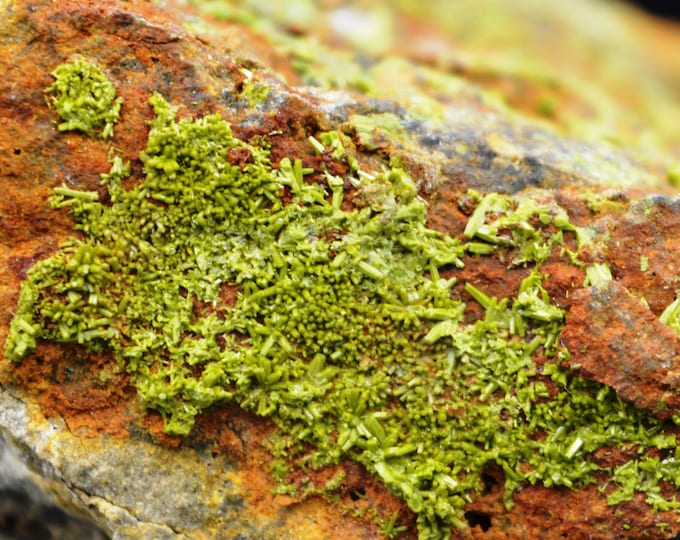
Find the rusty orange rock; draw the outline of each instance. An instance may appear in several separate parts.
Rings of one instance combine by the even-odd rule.
[[[676,333],[658,319],[647,306],[616,282],[607,282],[603,284],[582,289],[574,293],[566,325],[562,333],[562,340],[570,352],[571,359],[566,363],[583,376],[613,388],[622,399],[661,418],[668,418],[677,412],[680,405],[680,339]]]

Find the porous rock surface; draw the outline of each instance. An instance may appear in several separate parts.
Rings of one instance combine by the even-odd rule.
[[[619,116],[629,96],[612,97],[609,106],[622,134],[618,145],[590,137],[571,121],[583,109],[601,110],[569,84],[543,85],[520,71],[507,73],[468,62],[448,30],[425,19],[394,18],[391,23],[414,36],[408,52],[398,39],[379,53],[403,54],[415,73],[418,63],[462,74],[455,89],[436,88],[439,118],[433,122],[414,107],[415,100],[394,91],[399,80],[380,96],[377,91],[390,66],[370,72],[376,86],[365,95],[358,83],[309,86],[308,73],[292,68],[289,60],[301,57],[235,17],[226,21],[202,17],[197,8],[173,2],[0,0],[0,176],[3,187],[0,215],[0,340],[5,341],[20,285],[32,263],[53,253],[72,230],[69,215],[46,206],[51,188],[64,183],[77,189],[98,190],[100,174],[108,169],[108,143],[55,129],[55,114],[45,104],[44,89],[52,83],[51,70],[76,54],[95,60],[105,70],[125,102],[113,143],[138,170],[151,113],[146,101],[154,91],[185,107],[184,114],[220,113],[241,137],[278,132],[271,138],[273,159],[309,154],[307,136],[347,124],[353,115],[385,114],[398,119],[398,131],[377,129],[359,145],[364,159],[378,163],[399,155],[430,203],[430,225],[448,234],[461,234],[464,223],[458,201],[468,188],[511,193],[540,188],[569,211],[574,223],[594,223],[602,244],[591,260],[609,262],[616,284],[606,289],[583,289],[583,273],[556,261],[546,263],[552,272],[546,288],[555,302],[571,310],[563,336],[575,365],[585,376],[613,387],[623,399],[653,411],[657,400],[670,392],[669,412],[677,405],[677,337],[665,327],[658,333],[669,347],[659,347],[656,318],[674,298],[678,271],[680,208],[664,175],[680,142],[673,131],[651,152],[635,127],[646,119]],[[271,459],[260,444],[274,431],[270,424],[232,406],[202,414],[192,435],[183,440],[163,435],[160,417],[143,410],[124,375],[109,372],[110,357],[84,358],[76,347],[44,344],[39,352],[16,366],[0,362],[0,437],[32,472],[26,474],[63,509],[92,521],[114,538],[159,539],[378,538],[376,521],[337,511],[342,504],[366,498],[390,516],[392,510],[410,511],[358,465],[346,464],[347,481],[339,501],[271,495],[272,482],[267,472]],[[679,530],[674,513],[652,514],[639,498],[625,505],[625,520],[598,494],[597,485],[577,492],[531,486],[516,494],[513,509],[503,507],[498,479],[491,470],[486,491],[468,510],[469,529],[454,531],[454,538],[639,538],[670,538]],[[491,260],[467,265],[460,278],[500,297],[513,294],[526,271]],[[272,18],[285,34],[316,33],[332,47],[347,37],[300,22]],[[271,89],[263,101],[254,105],[242,94],[247,76],[244,68]],[[544,90],[558,103],[556,114],[538,119],[528,97]],[[629,23],[628,14],[607,11],[606,20],[622,33],[628,23],[649,29],[652,22]],[[495,103],[487,91],[510,86],[508,105]],[[444,59],[431,52],[432,43],[455,54]],[[672,69],[659,61],[659,87],[664,87],[664,70]],[[659,360],[651,366],[647,351],[656,351]],[[588,207],[587,196],[608,204]],[[615,76],[598,88],[606,94]],[[633,385],[626,376],[630,369],[637,371]],[[649,268],[641,269],[640,256],[648,258]],[[602,367],[613,354],[615,368]],[[652,192],[660,195],[630,204]],[[676,40],[670,28],[664,39]],[[631,300],[643,296],[647,304]]]

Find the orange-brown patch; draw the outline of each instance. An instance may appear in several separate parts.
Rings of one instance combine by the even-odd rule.
[[[110,355],[89,353],[77,346],[41,343],[33,353],[17,364],[4,364],[0,377],[8,383],[16,386],[36,399],[46,417],[61,417],[72,432],[80,436],[95,437],[105,434],[119,438],[128,437],[130,425],[140,414],[136,397],[136,390],[130,386],[128,375],[114,373],[115,363]]]

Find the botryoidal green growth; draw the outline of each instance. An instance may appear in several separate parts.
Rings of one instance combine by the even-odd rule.
[[[610,388],[577,378],[560,367],[559,335],[565,316],[545,292],[540,266],[565,231],[575,231],[563,209],[528,198],[468,193],[476,207],[460,240],[427,228],[426,206],[406,172],[393,168],[372,174],[362,170],[343,137],[325,134],[311,140],[310,149],[350,163],[348,177],[340,178],[321,170],[322,180],[310,182],[300,159],[284,159],[273,168],[266,140],[240,141],[218,115],[176,121],[176,109],[156,94],[149,100],[155,112],[146,149],[140,156],[145,176],[126,188],[130,167],[116,156],[103,180],[110,200],[99,201],[98,193],[56,188],[51,205],[70,208],[80,233],[55,255],[33,266],[23,287],[6,346],[7,357],[17,362],[36,349],[39,340],[81,344],[88,349],[112,351],[120,370],[128,372],[145,405],[162,413],[167,433],[188,435],[199,412],[231,401],[275,422],[281,432],[273,448],[282,480],[288,471],[315,469],[350,458],[362,464],[417,514],[419,535],[423,539],[447,538],[452,528],[465,527],[464,508],[483,489],[482,474],[493,463],[505,473],[505,503],[512,506],[512,494],[530,484],[577,489],[595,481],[593,473],[609,476],[608,501],[613,504],[630,499],[640,490],[656,510],[679,510],[680,502],[661,496],[660,481],[680,487],[680,464],[675,436],[665,432],[662,422],[621,402]],[[499,249],[512,249],[515,264],[534,266],[514,299],[499,300],[468,283],[464,288],[485,311],[482,320],[464,322],[465,304],[450,293],[465,255],[484,257]],[[619,446],[637,456],[620,467],[603,468],[590,458],[597,448]],[[552,360],[539,369],[531,359],[538,351]],[[401,529],[393,515],[385,526],[391,535]],[[354,190],[351,209],[342,203],[348,190]]]
[[[118,120],[123,99],[116,96],[115,87],[100,68],[82,58],[78,57],[71,62],[59,65],[52,73],[55,82],[44,91],[48,94],[54,94],[49,97],[49,101],[56,110],[63,121],[57,126],[60,131],[78,130],[90,136],[97,135],[102,138],[113,138],[113,126]]]

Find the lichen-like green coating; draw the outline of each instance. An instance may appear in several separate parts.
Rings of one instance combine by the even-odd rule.
[[[52,73],[55,82],[44,91],[49,94],[55,94],[49,99],[63,121],[58,126],[59,131],[67,131],[76,130],[81,131],[92,137],[113,138],[113,127],[119,118],[121,106],[123,101],[121,97],[116,97],[116,89],[100,68],[82,58],[76,58],[71,62],[59,65]]]
[[[559,366],[559,336],[565,316],[544,291],[540,266],[565,230],[574,230],[563,209],[525,198],[469,193],[476,206],[461,241],[426,227],[426,206],[406,172],[391,168],[374,175],[350,166],[357,175],[310,182],[300,160],[283,159],[275,169],[270,162],[266,141],[249,144],[235,138],[228,124],[217,115],[176,121],[174,108],[157,94],[150,99],[155,112],[142,162],[145,176],[128,189],[122,186],[130,168],[117,158],[104,178],[111,204],[98,201],[96,194],[57,188],[51,204],[69,207],[83,236],[29,271],[5,348],[9,358],[19,362],[40,340],[80,343],[91,349],[108,349],[131,378],[145,404],[163,414],[167,433],[187,435],[198,412],[229,401],[274,420],[281,434],[273,448],[282,480],[290,469],[319,468],[346,458],[359,462],[418,514],[419,536],[424,539],[448,538],[452,527],[465,527],[464,506],[483,490],[482,473],[492,463],[505,474],[505,502],[511,506],[513,493],[530,483],[578,489],[593,481],[594,471],[607,475],[621,488],[608,494],[612,505],[643,491],[656,509],[679,509],[680,503],[660,496],[659,481],[680,485],[675,435],[665,433],[662,422],[621,402],[611,389],[573,376]],[[535,265],[513,299],[498,300],[468,282],[464,289],[485,311],[482,320],[464,322],[465,304],[450,293],[465,253],[482,256],[513,246],[517,264]],[[637,459],[615,468],[602,467],[589,457],[596,449],[609,446],[637,447]],[[344,142],[337,135],[316,137],[310,148],[345,161]],[[537,350],[552,360],[540,370],[532,359]],[[356,189],[351,210],[342,204],[345,189]],[[389,535],[399,532],[394,518],[383,526]]]

